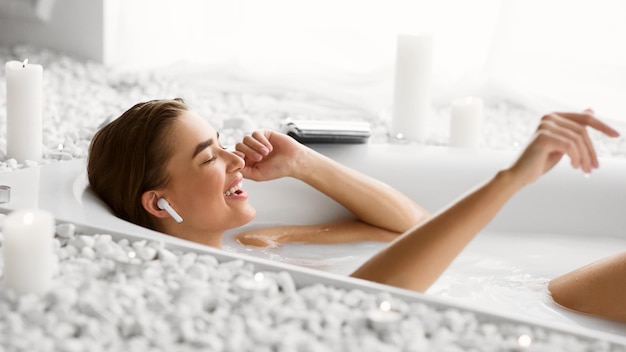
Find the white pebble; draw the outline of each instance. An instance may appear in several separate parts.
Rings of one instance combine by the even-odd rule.
[[[89,247],[93,248],[95,243],[95,240],[93,236],[83,235],[79,235],[72,241],[70,242],[79,250],[85,247]]]
[[[112,242],[112,236],[107,234],[96,234],[95,236],[94,234],[95,244],[96,245],[110,243]]]
[[[161,249],[158,249],[158,258],[165,263],[173,263],[177,262],[178,258],[178,256],[171,251],[167,249],[163,248],[159,248]]]
[[[139,241],[134,241],[131,245],[133,249],[137,250],[146,246],[147,242],[147,240],[137,240]]]
[[[204,254],[199,254],[196,260],[201,263],[205,264],[210,267],[217,267],[219,264],[218,260],[213,256],[212,255]]]
[[[78,293],[76,289],[72,287],[54,287],[49,293],[49,295],[52,299],[54,303],[60,305],[73,306],[77,302],[78,298]]]
[[[16,159],[12,158],[10,160],[9,158],[6,162],[7,167],[14,170],[18,168],[18,164]]]
[[[112,242],[101,242],[95,244],[94,248],[97,254],[102,257],[107,258],[113,258],[115,251],[114,251]]]
[[[86,258],[93,260],[95,259],[95,252],[93,248],[91,247],[83,247],[81,250],[81,255]]]
[[[71,337],[76,334],[76,327],[72,324],[65,322],[61,321],[63,322],[58,322],[51,330],[51,334],[58,340],[65,340]]]
[[[196,279],[201,281],[205,281],[208,280],[209,276],[209,272],[205,265],[200,263],[195,263],[188,268],[187,273],[192,277]]]
[[[152,247],[140,247],[136,249],[137,258],[138,257],[145,261],[150,261],[155,259],[157,255],[157,249],[156,249]]]
[[[283,271],[281,271],[276,275],[275,279],[278,285],[283,292],[288,295],[294,294],[296,291],[296,286],[292,276],[287,272]]]
[[[59,249],[58,254],[59,260],[65,260],[65,259],[74,257],[77,255],[78,251],[75,246],[69,245],[66,246]]]
[[[84,344],[80,339],[76,338],[70,338],[62,340],[61,340],[57,342],[57,347],[59,351],[64,352],[81,352],[86,350],[86,346]]]
[[[188,252],[180,256],[179,265],[181,269],[186,271],[189,267],[195,263],[197,256],[198,255],[194,252]]]

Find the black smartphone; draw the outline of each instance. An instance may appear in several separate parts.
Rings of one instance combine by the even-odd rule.
[[[371,135],[371,130],[369,122],[357,121],[336,121],[314,120],[296,120],[286,119],[281,125],[281,131],[295,139],[301,143],[305,144],[328,143],[366,143]]]

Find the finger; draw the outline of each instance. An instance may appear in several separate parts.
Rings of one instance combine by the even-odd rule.
[[[259,153],[252,148],[247,144],[244,142],[239,142],[236,146],[236,151],[244,155],[244,160],[260,161],[263,159],[263,155]]]
[[[581,158],[581,166],[585,172],[591,172],[592,168],[598,168],[598,163],[597,156],[591,140],[587,132],[586,128],[582,125],[556,114],[548,114],[541,119],[553,123],[548,126],[555,129],[554,131],[564,137],[569,138],[576,144]]]
[[[547,129],[545,129],[538,132],[538,135],[536,139],[540,144],[545,144],[546,148],[541,148],[547,152],[547,159],[549,163],[545,166],[548,168],[552,167],[564,155],[568,155],[574,168],[578,168],[580,164],[580,160],[576,146],[572,141],[572,140],[559,134]]]
[[[589,113],[555,113],[564,117],[583,125],[588,126],[605,134],[611,137],[619,137],[619,132],[603,122],[598,119]]]
[[[252,133],[252,137],[259,141],[268,151],[268,153],[272,151],[273,147],[267,136],[267,135],[271,135],[271,131],[263,130],[257,130]]]
[[[268,155],[270,151],[269,150],[261,140],[260,140],[253,134],[254,135],[249,135],[244,137],[242,143],[252,150],[257,153],[263,156],[264,156]]]

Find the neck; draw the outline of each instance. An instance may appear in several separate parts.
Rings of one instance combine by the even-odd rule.
[[[171,235],[175,237],[194,242],[206,245],[220,249],[222,248],[222,244],[223,232],[219,232],[211,233],[204,232],[200,233],[173,228],[167,228],[160,232]]]

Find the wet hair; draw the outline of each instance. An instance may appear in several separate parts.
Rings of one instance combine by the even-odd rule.
[[[116,216],[141,226],[155,229],[156,224],[154,219],[142,206],[141,197],[144,192],[164,187],[169,182],[165,167],[171,156],[173,142],[168,134],[177,118],[189,109],[182,99],[177,98],[170,100],[154,100],[136,104],[119,117],[102,128],[96,133],[90,144],[87,169],[90,187],[112,210]]]

